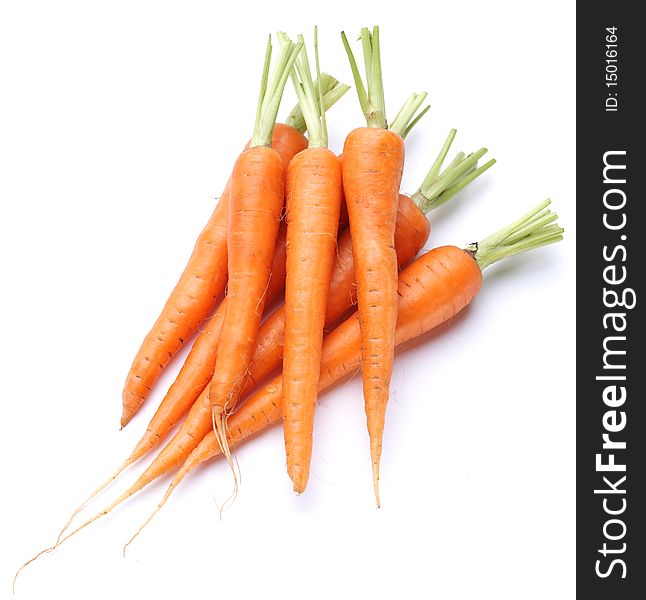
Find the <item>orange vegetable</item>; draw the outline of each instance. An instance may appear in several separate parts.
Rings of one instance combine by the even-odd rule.
[[[361,33],[367,77],[367,94],[364,88],[350,48],[344,35],[343,39],[351,64],[358,94],[367,123],[367,127],[355,129],[345,139],[343,162],[343,183],[348,211],[356,273],[358,309],[361,332],[361,369],[376,501],[379,506],[379,467],[386,408],[393,365],[397,316],[397,260],[394,241],[399,190],[404,162],[404,148],[403,135],[416,110],[398,116],[387,130],[380,59],[379,28],[374,27],[372,33],[365,27]]]
[[[474,244],[463,250],[453,246],[446,246],[434,249],[414,261],[399,275],[396,344],[401,345],[448,321],[472,301],[479,291],[482,281],[482,270],[494,263],[511,256],[559,241],[563,236],[563,230],[555,223],[557,216],[548,209],[551,200],[546,200],[519,219],[478,243]],[[318,392],[324,390],[355,372],[359,364],[361,337],[358,313],[354,313],[324,339]],[[229,421],[228,444],[233,446],[282,419],[282,378],[278,376],[248,399]],[[137,533],[143,528],[164,504],[172,492],[189,471],[205,461],[222,453],[221,446],[214,432],[210,431],[188,457],[171,483],[159,505]],[[108,507],[94,516],[53,546],[44,550],[23,566],[55,548],[90,524],[108,513],[126,499],[171,468],[165,461],[158,460],[152,465],[137,482]]]
[[[235,407],[246,380],[264,307],[276,242],[284,204],[285,169],[279,154],[270,146],[272,132],[285,84],[302,44],[282,43],[275,69],[270,80],[269,71],[272,45],[270,36],[267,49],[255,126],[250,146],[237,159],[231,178],[227,232],[228,275],[227,300],[214,370],[208,393],[212,411],[213,429],[232,468],[232,463],[226,440],[226,419]]]
[[[399,275],[398,296],[398,320],[396,330],[396,345],[400,346],[420,336],[441,324],[451,320],[458,312],[471,303],[480,290],[482,282],[482,270],[499,260],[561,240],[564,232],[555,222],[558,216],[547,209],[551,201],[547,200],[516,221],[477,244],[471,245],[465,250],[452,246],[439,247],[424,254],[403,270]],[[359,366],[361,340],[359,315],[355,312],[324,339],[319,385],[319,393],[354,374]],[[248,399],[231,418],[229,424],[229,443],[233,447],[282,419],[282,398],[284,382],[282,376],[277,376]],[[213,433],[209,432],[187,459],[169,486],[162,500],[144,525],[154,516],[188,472],[204,462],[221,454]]]
[[[425,243],[430,232],[429,222],[421,210],[430,210],[444,203],[490,167],[496,161],[492,160],[475,170],[476,161],[487,151],[483,149],[466,158],[460,153],[444,172],[438,173],[455,134],[453,130],[420,189],[413,196],[418,204],[404,194],[400,198],[396,235],[396,242],[399,264],[403,267],[415,256]],[[160,452],[148,468],[125,494],[118,501],[122,501],[162,475],[182,464],[197,445],[211,429],[211,407],[206,388],[196,400],[176,434]],[[256,382],[260,383],[281,365],[285,327],[285,306],[277,309],[262,325],[259,332],[258,343],[250,369],[247,385],[243,393],[250,392]],[[348,231],[339,238],[338,251],[332,276],[326,311],[326,327],[336,323],[353,305],[353,291],[355,287],[352,247]]]
[[[443,204],[495,163],[493,159],[475,170],[476,161],[487,151],[483,149],[465,158],[461,153],[444,172],[438,173],[456,131],[451,131],[445,145],[420,189],[413,196],[418,204],[406,195],[400,196],[396,234],[396,247],[399,265],[403,267],[415,256],[427,241],[430,231],[430,225],[425,215],[418,206],[427,211]],[[200,394],[191,408],[186,418],[175,435],[162,450],[135,486],[143,487],[158,476],[180,465],[211,428],[211,411],[207,389]],[[281,306],[260,327],[256,348],[243,394],[247,394],[281,365],[285,330],[285,307]],[[353,307],[355,290],[354,267],[350,235],[347,231],[338,239],[338,249],[332,274],[324,326],[330,327]]]
[[[178,423],[209,382],[213,374],[218,345],[227,299],[224,298],[213,315],[208,320],[199,333],[175,381],[169,389],[148,426],[146,432],[127,461],[129,465],[158,445],[172,427]],[[277,151],[286,167],[294,156],[307,147],[307,140],[303,135],[307,127],[298,104],[288,117],[287,124],[276,124],[272,136],[272,147]],[[272,273],[267,289],[265,305],[269,305],[282,293],[285,283],[285,228],[280,230],[271,269]],[[325,107],[330,108],[349,88],[324,72],[318,79],[323,91],[323,102]],[[228,206],[228,194],[229,184],[227,184],[227,194],[219,202],[226,201]],[[223,245],[226,256],[226,240]],[[226,213],[224,219],[226,224]]]
[[[166,365],[198,329],[201,323],[211,315],[218,300],[224,292],[227,280],[227,224],[230,184],[229,180],[211,217],[200,234],[184,271],[152,328],[145,338],[133,361],[124,386],[121,425],[125,426],[141,407]],[[302,135],[306,128],[301,111],[297,106],[290,114],[285,125],[276,123],[271,144],[287,165],[293,156],[307,147],[307,139]],[[324,105],[328,108],[335,104],[349,88],[324,72],[319,79],[323,94]],[[183,389],[173,390],[182,394]]]
[[[309,132],[309,147],[295,156],[288,166],[286,184],[287,259],[285,297],[285,328],[283,362],[283,372],[285,377],[284,412],[284,432],[287,468],[295,492],[302,493],[307,485],[312,448],[312,437],[326,308],[332,270],[334,266],[340,211],[343,199],[341,162],[337,156],[327,149],[328,136],[321,95],[313,82],[305,47],[292,70],[292,79]],[[318,72],[318,56],[317,29],[314,38],[316,66]]]
[[[226,228],[230,190],[229,181],[211,217],[199,236],[192,254],[180,278],[153,327],[144,340],[134,360],[127,377],[123,392],[123,412],[120,425],[125,426],[140,408],[168,362],[194,334],[201,322],[208,318],[225,289],[227,278],[227,241]],[[286,163],[298,152],[306,147],[307,141],[302,133],[288,126],[277,124],[271,143]]]

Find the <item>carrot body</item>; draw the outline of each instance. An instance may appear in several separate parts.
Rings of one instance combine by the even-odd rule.
[[[368,127],[355,129],[347,137],[344,145],[343,180],[352,238],[357,284],[358,313],[361,329],[361,367],[376,498],[379,505],[378,489],[379,470],[385,414],[394,359],[395,331],[397,320],[397,262],[394,240],[398,198],[404,159],[404,141],[398,134],[381,128]]]
[[[356,306],[356,280],[350,232],[348,230],[338,238],[334,268],[332,272],[326,306],[325,328],[331,327],[352,308]],[[285,324],[285,307],[278,307],[261,326],[245,392],[250,392],[255,386],[260,384],[280,366],[283,355]],[[403,267],[422,249],[430,234],[430,224],[426,217],[409,197],[402,194],[399,198],[395,238],[395,246],[399,268]]]
[[[398,290],[399,300],[395,343],[399,346],[429,331],[435,327],[449,320],[472,301],[480,290],[482,279],[480,267],[468,252],[453,246],[443,246],[430,251],[413,262],[400,274]],[[359,317],[356,312],[328,335],[324,340],[319,383],[319,393],[356,372],[360,362],[361,338]],[[229,420],[229,443],[234,446],[281,419],[283,379],[278,376],[248,399]],[[210,431],[189,457],[175,479],[181,479],[189,470],[211,458],[220,454],[220,447]]]
[[[176,434],[160,452],[149,468],[150,473],[146,478],[157,473],[163,474],[183,463],[197,445],[212,428],[211,408],[207,387],[199,396],[191,408],[185,420]],[[279,308],[264,322],[259,331],[258,342],[250,370],[250,375],[243,394],[249,392],[280,366],[282,361],[285,324],[285,306]],[[328,297],[326,316],[326,327],[332,325],[352,307],[355,284],[351,239],[347,231],[338,239],[338,249]],[[410,198],[401,194],[399,203],[397,224],[396,245],[400,265],[404,266],[415,256],[427,240],[430,232],[429,221]]]
[[[285,328],[283,370],[285,381],[283,418],[287,467],[295,492],[303,493],[308,480],[312,446],[312,437],[326,308],[335,256],[337,234],[342,196],[341,164],[337,156],[326,148],[310,147],[293,158],[287,170],[287,258],[285,298]]]
[[[227,300],[225,297],[197,337],[175,381],[170,387],[149,424],[145,433],[133,451],[127,462],[131,464],[156,447],[173,427],[182,419],[212,378]],[[285,286],[286,234],[285,228],[281,226],[272,265],[272,276],[267,287],[266,306],[279,298]],[[274,131],[274,146],[280,154],[286,166],[291,156],[300,146],[297,139],[288,131],[292,128],[277,126]],[[354,287],[354,277],[351,259],[351,243],[348,233],[343,252],[339,246],[337,265],[348,262],[340,258],[346,254],[350,255],[350,270],[340,274],[337,268],[332,274],[350,281]],[[282,357],[283,322],[281,320],[280,345],[280,356],[272,355],[271,360],[275,362],[267,374],[277,367]],[[347,225],[347,210],[343,200],[339,220],[339,231],[343,231]],[[332,313],[339,315],[344,313],[335,311],[334,303],[344,302],[345,310],[352,304],[330,296],[328,306],[332,305]],[[427,224],[426,218],[416,209],[419,221]],[[417,208],[409,199],[408,204],[411,210]],[[413,244],[407,237],[402,243]],[[328,325],[339,316],[331,320],[325,320]],[[295,143],[284,143],[291,138]],[[416,249],[410,256],[416,254]]]
[[[212,215],[199,236],[192,254],[179,280],[167,301],[159,317],[145,338],[134,360],[127,377],[123,392],[123,411],[120,425],[125,426],[140,408],[163,370],[173,356],[194,333],[201,322],[211,314],[219,297],[223,294],[227,279],[227,221],[229,201],[230,183],[228,183]],[[307,147],[307,140],[300,132],[289,126],[277,124],[273,131],[272,145],[286,164],[296,154]]]
[[[197,337],[175,381],[171,386],[149,424],[146,431],[129,458],[132,463],[157,446],[166,435],[184,416],[210,381],[213,373],[222,326],[228,299],[224,298],[213,315]],[[285,243],[286,227],[281,227],[276,245],[272,267],[272,276],[267,287],[266,304],[269,304],[279,297],[285,285],[285,266],[286,254]]]
[[[227,302],[213,377],[209,387],[209,398],[212,407],[215,429],[223,435],[226,417],[235,407],[239,394],[245,383],[253,354],[260,321],[263,314],[267,288],[271,275],[271,268],[284,201],[285,169],[279,154],[270,147],[256,146],[243,152],[237,160],[232,174],[228,224],[228,271]]]

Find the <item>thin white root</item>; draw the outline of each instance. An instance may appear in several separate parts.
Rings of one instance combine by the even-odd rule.
[[[78,533],[86,527],[112,511],[116,507],[132,495],[133,495],[134,491],[128,490],[108,506],[61,539],[58,539],[55,544],[39,552],[33,557],[24,563],[17,571],[13,580],[13,589],[15,593],[15,585],[18,577],[24,568],[42,556],[55,550],[66,541]]]
[[[126,549],[152,520],[165,504],[173,488],[173,483],[169,488],[161,501],[129,540],[123,547],[123,556],[125,559],[126,553]]]
[[[374,492],[377,508],[380,508],[380,504],[379,481],[379,465],[374,463],[373,464],[373,484]]]
[[[372,464],[373,486],[374,492],[377,508],[380,508],[380,503],[379,480],[380,479],[379,472],[380,460],[381,454],[381,450],[379,446],[375,447],[371,445],[370,455]]]
[[[67,540],[101,517],[107,514],[113,508],[112,504],[108,509],[99,513],[84,523],[66,536],[61,539],[58,539],[55,544],[39,552],[33,557],[27,561],[19,568],[14,577],[13,582],[13,590],[15,594],[15,585],[18,577],[24,568],[45,554],[52,552]]]
[[[60,541],[63,535],[77,515],[101,492],[107,487],[129,466],[134,462],[130,458],[123,463],[115,473],[92,492],[74,511],[60,531],[56,540],[56,544]]]
[[[240,480],[239,471],[237,460],[234,461],[228,441],[228,423],[228,416],[224,410],[217,411],[213,410],[212,414],[213,430],[220,449],[228,464],[234,479],[234,485],[232,493],[222,505],[219,511],[221,520],[223,511],[231,504],[235,501],[238,493]]]
[[[183,466],[169,485],[161,501],[153,511],[124,546],[123,549],[123,555],[125,559],[126,549],[152,520],[165,504],[174,490],[179,484],[190,470]]]

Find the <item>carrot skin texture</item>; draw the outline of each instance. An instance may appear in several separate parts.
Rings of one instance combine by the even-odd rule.
[[[181,419],[194,403],[208,384],[212,377],[217,354],[218,344],[228,299],[224,298],[213,315],[197,337],[175,381],[171,386],[148,426],[146,432],[135,448],[129,459],[134,462],[158,445],[167,434]],[[272,274],[267,289],[267,306],[280,296],[285,284],[286,250],[285,244],[286,228],[281,226],[276,246],[272,266]]]
[[[325,327],[330,328],[345,314],[356,306],[356,283],[351,236],[347,230],[338,238],[334,269],[331,276],[326,308]],[[255,386],[263,382],[280,365],[283,355],[285,323],[285,308],[280,306],[261,326],[258,336],[256,350],[249,373],[249,379],[243,393],[251,392]],[[408,196],[401,194],[399,198],[395,238],[398,265],[401,269],[417,254],[427,241],[430,234],[430,226],[429,221]]]
[[[223,294],[227,279],[227,222],[230,187],[229,181],[209,220],[199,236],[190,258],[178,282],[169,297],[160,315],[144,340],[134,359],[126,380],[122,396],[123,409],[120,425],[125,426],[141,407],[164,368],[175,354],[194,333],[201,322],[211,314],[219,297]],[[276,124],[271,143],[287,166],[293,156],[307,147],[307,140],[299,131],[286,125]]]
[[[341,165],[337,156],[326,148],[311,147],[294,157],[288,166],[286,183],[287,193],[287,258],[285,298],[285,325],[283,371],[285,378],[285,387],[283,417],[287,470],[296,493],[302,493],[307,485],[312,448],[312,437],[326,309],[326,300],[329,294],[331,274],[334,266],[342,193]]]
[[[453,246],[443,246],[430,251],[409,265],[399,276],[398,297],[398,320],[394,342],[399,346],[450,320],[460,311],[471,303],[481,288],[482,274],[479,266],[470,253]],[[361,334],[358,313],[354,313],[326,337],[323,347],[319,387],[319,393],[355,372],[360,363],[361,347]],[[282,419],[282,377],[278,376],[270,383],[256,392],[230,419],[227,431],[227,444],[233,447]],[[198,445],[186,456],[184,463],[167,490],[163,503],[190,470],[223,452],[222,447],[211,428]],[[165,456],[168,445],[139,478],[112,506],[127,499],[182,462],[179,453]],[[106,515],[110,508],[97,516]]]
[[[214,212],[199,236],[192,254],[186,267],[156,322],[145,338],[130,368],[123,391],[123,410],[121,420],[122,427],[127,425],[146,399],[163,370],[174,355],[193,334],[200,321],[208,316],[224,289],[227,277],[226,260],[226,217],[228,210],[229,184],[227,184]]]
[[[134,462],[156,447],[176,424],[182,419],[212,378],[227,300],[224,298],[213,315],[208,320],[204,328],[197,337],[175,381],[170,387],[148,426],[146,431],[128,459]],[[281,227],[275,251],[271,276],[267,289],[266,307],[278,299],[284,288],[285,283],[286,255],[286,228]],[[303,142],[301,134],[289,127],[282,126],[274,128],[274,141],[272,145],[280,154],[286,166],[291,156],[297,154]],[[282,357],[283,333],[281,328],[280,335],[280,356],[273,355],[267,358],[276,361],[269,369],[268,374],[275,368]],[[339,221],[339,231],[343,231],[347,225],[347,212],[343,201]],[[348,233],[346,247],[351,259],[351,245]],[[409,205],[421,215],[415,204],[408,200]],[[354,286],[353,274],[346,273],[344,278],[351,277]],[[405,243],[413,244],[407,236]],[[429,223],[422,214],[423,223]],[[327,320],[326,326],[333,321]],[[338,256],[343,255],[339,249]],[[352,294],[346,296],[351,299]],[[349,302],[345,308],[349,308]]]
[[[398,318],[395,340],[398,347],[449,320],[471,303],[481,288],[482,274],[475,260],[465,251],[453,246],[443,246],[430,251],[413,262],[400,274],[398,294]],[[358,314],[354,313],[324,339],[319,386],[319,393],[356,372],[360,365],[361,338]],[[232,447],[280,420],[282,416],[282,376],[277,376],[248,399],[229,419],[229,442]],[[220,454],[220,448],[212,432],[208,433],[188,458],[182,469],[184,475],[186,471]]]
[[[164,473],[182,463],[212,427],[210,402],[207,387],[199,395],[177,433],[160,452],[150,468],[154,471]],[[256,385],[263,382],[282,363],[285,325],[284,305],[273,312],[259,329],[258,342],[243,395],[251,392]],[[353,306],[355,285],[352,247],[349,232],[346,231],[338,240],[338,249],[329,292],[326,313],[326,326],[332,325]],[[430,224],[426,217],[409,197],[401,194],[399,202],[396,238],[399,265],[404,266],[413,258],[426,242],[430,233]],[[329,335],[325,342],[330,346]]]
[[[258,146],[244,151],[236,162],[231,180],[231,190],[228,223],[228,271],[227,302],[213,377],[209,387],[209,398],[215,416],[225,416],[233,410],[246,380],[266,299],[267,286],[271,276],[271,269],[284,201],[285,169],[279,154],[270,147]]]
[[[358,312],[361,330],[361,368],[376,499],[379,505],[378,492],[379,468],[386,409],[393,366],[397,317],[397,262],[394,238],[398,199],[404,160],[404,141],[398,134],[384,129],[366,127],[356,129],[347,136],[344,146],[343,163],[343,181],[350,224],[357,281]]]

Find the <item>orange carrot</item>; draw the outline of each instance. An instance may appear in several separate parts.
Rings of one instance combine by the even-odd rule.
[[[379,28],[374,26],[372,33],[366,28],[361,30],[367,79],[367,94],[351,51],[344,33],[342,38],[349,57],[360,101],[368,126],[356,129],[347,136],[344,144],[343,183],[348,210],[357,281],[357,294],[362,343],[361,369],[376,501],[379,507],[379,470],[385,414],[393,365],[397,316],[397,260],[394,243],[398,197],[404,161],[404,143],[402,137],[417,109],[414,102],[399,114],[388,130],[386,120],[380,59]]]
[[[400,317],[398,323],[396,341],[401,344],[420,335],[450,317],[470,302],[480,288],[480,269],[507,256],[561,239],[562,230],[551,224],[557,216],[546,210],[547,201],[507,228],[465,251],[450,247],[436,249],[424,255],[406,268],[400,275],[399,304]],[[197,401],[183,426],[190,421],[196,408],[201,408],[201,416],[196,415],[193,432],[187,431],[179,438],[180,431],[132,486],[111,504],[63,538],[28,561],[22,568],[43,554],[49,552],[144,488],[150,483],[180,464],[185,463],[172,482],[163,499],[144,526],[161,507],[184,476],[197,465],[222,452],[214,432],[210,428],[210,408],[206,391],[201,396],[206,402]],[[319,391],[323,391],[346,376],[353,373],[359,365],[360,337],[358,318],[356,312],[325,338],[322,355]],[[229,429],[229,443],[234,445],[282,418],[282,378],[278,377],[258,391],[232,416]],[[467,183],[463,181],[445,190],[450,195]],[[440,193],[437,198],[437,205],[447,199]]]
[[[397,226],[396,241],[399,265],[405,266],[424,245],[430,232],[430,226],[422,210],[429,211],[445,203],[472,181],[494,164],[494,159],[476,169],[477,160],[486,152],[484,148],[466,158],[461,152],[441,174],[439,171],[455,135],[452,129],[445,144],[420,188],[413,196],[415,201],[403,194],[400,198]],[[147,470],[133,487],[140,489],[159,476],[180,465],[211,428],[211,407],[206,388],[194,403],[177,433],[161,451]],[[285,324],[285,311],[284,306],[275,311],[260,328],[257,345],[244,394],[248,392],[280,366],[282,361]],[[326,315],[326,326],[332,325],[352,307],[355,284],[350,234],[346,232],[339,240],[338,251],[329,291]]]
[[[396,243],[399,264],[404,267],[423,246],[428,238],[430,226],[422,210],[429,211],[443,204],[496,162],[492,160],[479,168],[474,168],[478,159],[486,152],[484,148],[466,158],[460,153],[444,172],[438,173],[455,133],[454,129],[429,173],[434,175],[425,179],[423,184],[413,196],[415,202],[403,194],[400,198],[397,226]],[[150,468],[151,473],[166,472],[182,463],[197,444],[211,428],[211,408],[207,388],[199,395],[177,433],[158,455]],[[243,395],[248,393],[281,365],[282,360],[285,325],[285,306],[275,310],[260,327],[256,347]],[[325,320],[326,327],[331,326],[352,307],[355,284],[351,241],[348,231],[339,238],[338,249],[329,292]],[[148,481],[148,474],[143,479]]]
[[[146,336],[130,368],[123,391],[123,412],[120,425],[125,426],[137,412],[148,396],[155,383],[170,360],[194,334],[200,325],[212,312],[218,299],[224,292],[227,279],[227,241],[226,237],[230,182],[228,182],[209,220],[199,236],[192,254],[180,278],[153,327]],[[272,146],[280,155],[286,166],[294,155],[307,147],[307,140],[302,134],[307,128],[298,104],[287,118],[286,124],[276,124],[272,137]],[[319,79],[323,92],[324,105],[328,108],[334,104],[347,92],[348,86],[341,84],[333,77],[324,73]]]
[[[207,385],[212,376],[217,354],[218,344],[228,300],[224,298],[213,315],[197,337],[175,381],[171,386],[149,424],[146,432],[135,448],[128,460],[134,462],[156,446],[172,427],[176,425]],[[285,279],[285,228],[281,226],[276,244],[271,270],[272,274],[267,287],[265,304],[270,305],[283,291]]]
[[[144,434],[128,457],[111,476],[92,492],[75,510],[69,518],[59,535],[63,533],[77,514],[100,492],[116,479],[124,470],[157,446],[185,414],[211,379],[226,302],[225,297],[212,317],[210,317],[201,333],[197,337],[176,380],[171,386],[148,425]],[[277,124],[274,130],[272,145],[279,153],[285,165],[299,150],[306,141],[302,133],[289,126]],[[272,271],[276,275],[270,281],[267,291],[268,303],[275,299],[283,291],[285,274],[285,231],[283,227],[276,245]]]
[[[226,227],[230,188],[228,182],[215,210],[198,238],[192,254],[180,278],[153,327],[146,337],[134,360],[126,380],[123,393],[123,412],[120,425],[125,426],[140,408],[155,383],[170,360],[194,334],[200,323],[210,315],[218,299],[223,294],[227,278]],[[306,147],[307,141],[299,131],[284,125],[276,125],[272,146],[279,152],[286,164],[298,152]]]
[[[304,46],[292,72],[292,79],[309,132],[309,147],[295,156],[288,166],[286,181],[287,256],[285,298],[285,325],[283,371],[285,379],[284,409],[283,414],[287,470],[296,493],[302,493],[307,485],[312,448],[312,437],[326,306],[335,256],[338,225],[342,200],[341,162],[337,156],[327,149],[328,136],[321,95],[315,87]],[[317,73],[319,68],[317,31],[315,27],[314,42]]]
[[[451,246],[437,248],[423,255],[411,264],[399,275],[398,302],[399,315],[396,332],[396,344],[401,345],[448,321],[471,302],[479,291],[482,281],[482,270],[499,260],[561,240],[564,232],[555,222],[558,217],[548,209],[551,200],[546,200],[524,216],[492,235],[464,250]],[[319,391],[323,391],[356,371],[359,365],[361,339],[359,318],[356,312],[325,338],[322,355]],[[248,399],[229,421],[228,444],[234,446],[282,419],[282,378],[279,376]],[[168,488],[161,502],[135,535],[143,528],[162,507],[187,473],[200,464],[222,453],[221,446],[214,432],[210,431],[188,457]],[[140,478],[114,502],[56,543],[26,562],[16,574],[40,556],[51,551],[96,520],[106,515],[118,505],[168,470],[165,463],[157,461]]]
[[[547,208],[551,201],[547,200],[516,221],[479,243],[471,245],[465,250],[452,246],[439,247],[421,256],[400,273],[398,288],[398,319],[395,338],[397,346],[401,346],[453,318],[458,312],[471,303],[480,290],[483,269],[499,260],[561,240],[564,231],[554,223],[557,216]],[[356,312],[328,335],[324,340],[319,383],[319,393],[353,374],[359,366],[361,338],[359,316]],[[229,424],[229,445],[234,446],[281,420],[283,405],[282,399],[284,382],[282,376],[278,376],[247,400],[231,418]],[[155,515],[188,472],[221,452],[213,433],[209,432],[186,460],[169,486],[161,502],[142,527]]]
[[[148,426],[146,432],[129,458],[130,464],[155,447],[180,420],[209,382],[213,374],[217,349],[227,301],[225,297],[197,337],[175,381],[169,389]],[[285,167],[296,154],[307,147],[307,141],[302,134],[306,131],[306,124],[298,104],[288,118],[287,125],[276,124],[272,137],[272,147],[279,153]],[[272,276],[267,287],[266,300],[267,307],[282,293],[285,282],[285,229],[281,228],[276,246],[272,267]],[[317,81],[323,91],[323,103],[326,108],[330,108],[350,88],[324,72]]]
[[[225,297],[197,337],[175,381],[169,389],[150,422],[146,431],[130,455],[111,476],[92,492],[74,511],[59,534],[59,539],[77,514],[97,495],[117,478],[124,470],[160,444],[169,431],[181,420],[211,379],[225,310],[227,301]],[[307,146],[307,141],[302,134],[307,128],[298,103],[288,117],[285,125],[276,123],[272,137],[272,147],[278,152],[286,168],[292,157]],[[272,265],[272,276],[269,281],[266,297],[268,306],[283,291],[285,280],[285,227],[279,233]],[[323,104],[326,110],[335,104],[348,90],[349,86],[342,84],[328,74],[322,73],[316,83],[322,88]],[[341,218],[340,228],[347,224],[347,214]],[[228,183],[227,194],[220,200],[228,202]]]
[[[223,452],[233,467],[226,442],[226,419],[235,407],[241,390],[245,382],[266,300],[266,294],[284,201],[285,169],[279,155],[270,145],[272,132],[286,80],[303,44],[282,43],[276,66],[270,79],[269,72],[272,45],[270,36],[267,49],[254,131],[249,149],[243,152],[236,161],[231,179],[227,233],[228,273],[227,300],[213,376],[208,393],[211,404],[214,431],[222,443]]]

